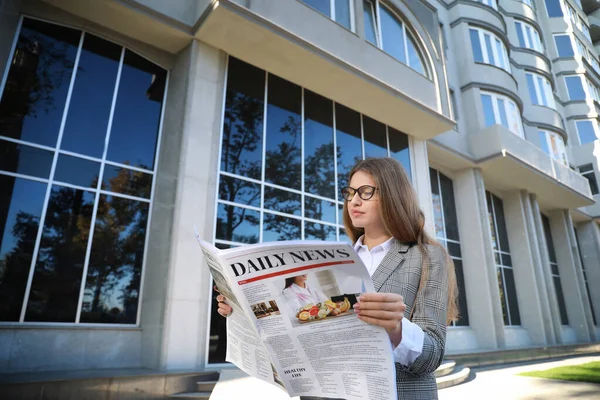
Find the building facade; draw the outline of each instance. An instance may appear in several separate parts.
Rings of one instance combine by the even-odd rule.
[[[220,368],[225,356],[224,320],[215,313],[215,294],[192,229],[222,248],[266,241],[296,239],[347,240],[342,226],[340,189],[352,164],[365,157],[393,157],[402,163],[412,179],[431,234],[446,246],[457,268],[461,318],[448,329],[447,354],[600,341],[600,130],[600,68],[595,40],[600,40],[600,11],[592,0],[283,0],[183,0],[172,2],[141,0],[0,0],[0,372],[142,367],[171,370]]]

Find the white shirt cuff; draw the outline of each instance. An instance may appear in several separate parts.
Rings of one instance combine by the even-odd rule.
[[[424,339],[424,332],[417,324],[413,323],[406,318],[402,318],[402,339],[399,345],[394,350],[394,361],[408,367],[419,357],[422,352]]]

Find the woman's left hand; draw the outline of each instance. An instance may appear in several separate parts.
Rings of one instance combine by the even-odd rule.
[[[365,293],[360,296],[357,303],[353,306],[357,315],[362,321],[385,328],[395,349],[402,340],[402,326],[401,322],[404,316],[406,306],[401,295],[390,293]]]

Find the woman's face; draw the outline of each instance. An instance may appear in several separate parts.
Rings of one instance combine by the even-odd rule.
[[[294,277],[294,283],[299,286],[304,287],[305,283],[307,279],[307,274],[303,274],[305,275],[301,275]]]
[[[347,205],[348,212],[353,225],[358,228],[364,228],[365,231],[370,230],[374,231],[384,229],[384,224],[381,215],[381,209],[379,191],[376,190],[373,196],[368,200],[361,199],[357,192]],[[350,187],[357,189],[364,185],[368,185],[373,187],[377,186],[371,175],[359,170],[352,177],[349,184]]]

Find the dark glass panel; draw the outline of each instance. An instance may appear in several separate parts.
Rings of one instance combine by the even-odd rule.
[[[333,103],[329,100],[305,89],[304,93],[305,115],[304,138],[304,188],[305,192],[319,195],[325,197],[335,199],[335,182],[333,136]]]
[[[21,310],[29,273],[47,186],[46,184],[25,179],[7,176],[0,174],[0,321],[19,321]]]
[[[467,299],[465,285],[463,269],[462,262],[461,260],[453,260],[455,268],[458,288],[459,315],[459,319],[456,323],[457,326],[469,326],[469,320],[467,304]]]
[[[330,11],[330,1],[328,0],[300,0],[304,3],[327,16],[330,17],[331,12]]]
[[[211,290],[211,304],[210,325],[209,348],[209,352],[208,363],[225,363],[227,344],[227,334],[226,323],[227,319],[220,315],[217,311],[218,307],[216,298],[219,294],[216,290]],[[214,287],[215,283],[213,279],[210,287]]]
[[[372,157],[388,157],[387,144],[386,126],[381,123],[363,115],[363,124],[364,142],[365,158]]]
[[[501,305],[503,316],[504,325],[510,325],[510,322],[507,311],[508,307],[506,303],[507,301],[505,289],[504,284],[504,280],[502,272],[503,268],[497,268],[497,276],[499,288],[499,292]]]
[[[301,195],[296,193],[270,187],[271,186],[265,186],[264,203],[264,208],[267,209],[300,216],[302,211],[301,206]]]
[[[459,235],[455,201],[452,180],[440,173],[440,182],[442,193],[445,226],[447,238],[458,241],[460,240]]]
[[[512,269],[503,268],[504,275],[506,288],[506,293],[509,307],[510,311],[510,325],[521,325],[520,313],[515,283]]]
[[[106,323],[135,324],[136,322],[145,245],[149,207],[148,203],[107,195],[100,195],[90,258],[82,304],[80,321],[90,323]]]
[[[80,158],[62,154],[60,154],[58,160],[54,176],[54,180],[80,186],[96,188],[97,185],[100,167],[100,163]]]
[[[66,122],[61,142],[62,149],[94,157],[101,158],[103,154],[110,111],[122,48],[117,45],[92,35],[85,34],[76,77]]]
[[[443,219],[442,211],[441,196],[439,192],[438,179],[437,171],[430,168],[430,182],[431,186],[432,202],[434,214],[435,235],[439,238],[445,238],[446,236]]]
[[[105,164],[103,175],[103,179],[102,188],[109,191],[134,196],[145,198],[150,198],[150,196],[152,185],[152,175],[142,172],[114,166],[113,165]]]
[[[555,250],[552,236],[549,218],[545,215],[541,214],[545,237],[547,245],[550,262],[556,263],[557,262]]]
[[[256,179],[261,179],[262,163],[262,147],[265,87],[265,72],[257,68],[232,57],[229,57],[228,67],[227,88],[223,130],[221,161],[221,170]]]
[[[324,200],[313,198],[309,196],[305,196],[305,217],[309,218],[328,222],[335,223],[336,215],[335,216],[336,210],[335,203]]]
[[[218,204],[217,222],[216,239],[246,243],[259,243],[259,230],[260,212],[244,208],[231,206],[222,204]]]
[[[504,212],[503,205],[503,201],[494,195],[492,195],[493,200],[496,219],[496,225],[498,230],[498,234],[500,245],[500,250],[505,252],[510,253],[510,250],[508,240],[507,230],[505,222]]]
[[[266,181],[274,183],[284,187],[301,190],[301,88],[292,83],[273,75],[269,75],[268,91],[267,125],[266,148],[266,156],[265,177]]]
[[[310,240],[336,241],[336,227],[334,226],[327,225],[309,222],[305,222],[305,239]]]
[[[461,258],[462,258],[461,249],[460,244],[451,242],[447,242],[447,246],[449,254],[454,257]]]
[[[494,260],[496,265],[501,265],[500,254],[499,252],[495,251],[494,252]]]
[[[559,309],[560,316],[562,325],[569,325],[569,323],[567,311],[563,292],[560,278],[556,276],[557,277],[553,277],[554,284],[556,292]]]
[[[505,266],[512,267],[512,261],[511,256],[507,254],[501,253],[501,255],[502,265]]]
[[[242,204],[260,207],[260,186],[259,184],[227,176],[222,175],[220,176],[219,197],[220,199]]]
[[[559,275],[559,271],[558,266],[556,263],[552,263],[551,261],[550,265],[551,267],[551,271],[553,275]]]
[[[83,270],[93,209],[95,198],[92,192],[68,188],[55,185],[52,189],[43,228],[43,232],[25,317],[26,321],[41,322],[75,322]]]
[[[588,297],[589,307],[590,305],[590,310],[592,315],[593,321],[594,326],[598,326],[598,322],[596,318],[596,317],[592,300],[590,292],[589,285],[587,281],[585,281],[585,285]]]
[[[361,127],[360,114],[340,104],[335,104],[336,130],[337,161],[338,179],[338,189],[348,186],[348,175],[353,166],[362,159]]]
[[[238,246],[233,246],[228,244],[220,243],[215,243],[215,247],[219,249],[224,250],[237,247]]]
[[[53,152],[29,146],[22,145],[11,142],[0,140],[0,170],[47,179],[49,178],[51,168],[53,159]]]
[[[268,213],[264,213],[263,232],[263,242],[290,240],[301,240],[301,220],[293,218],[284,217]]]
[[[412,176],[411,164],[410,157],[409,140],[407,135],[393,128],[388,127],[388,134],[390,150],[390,156],[395,159],[399,161],[402,165],[410,180]]]
[[[126,49],[120,80],[108,147],[107,160],[153,170],[160,123],[161,111],[165,88],[167,74],[165,70],[129,50]]]
[[[80,31],[31,19],[25,18],[21,30],[0,104],[0,135],[54,147],[57,140],[78,47],[81,36]]]

